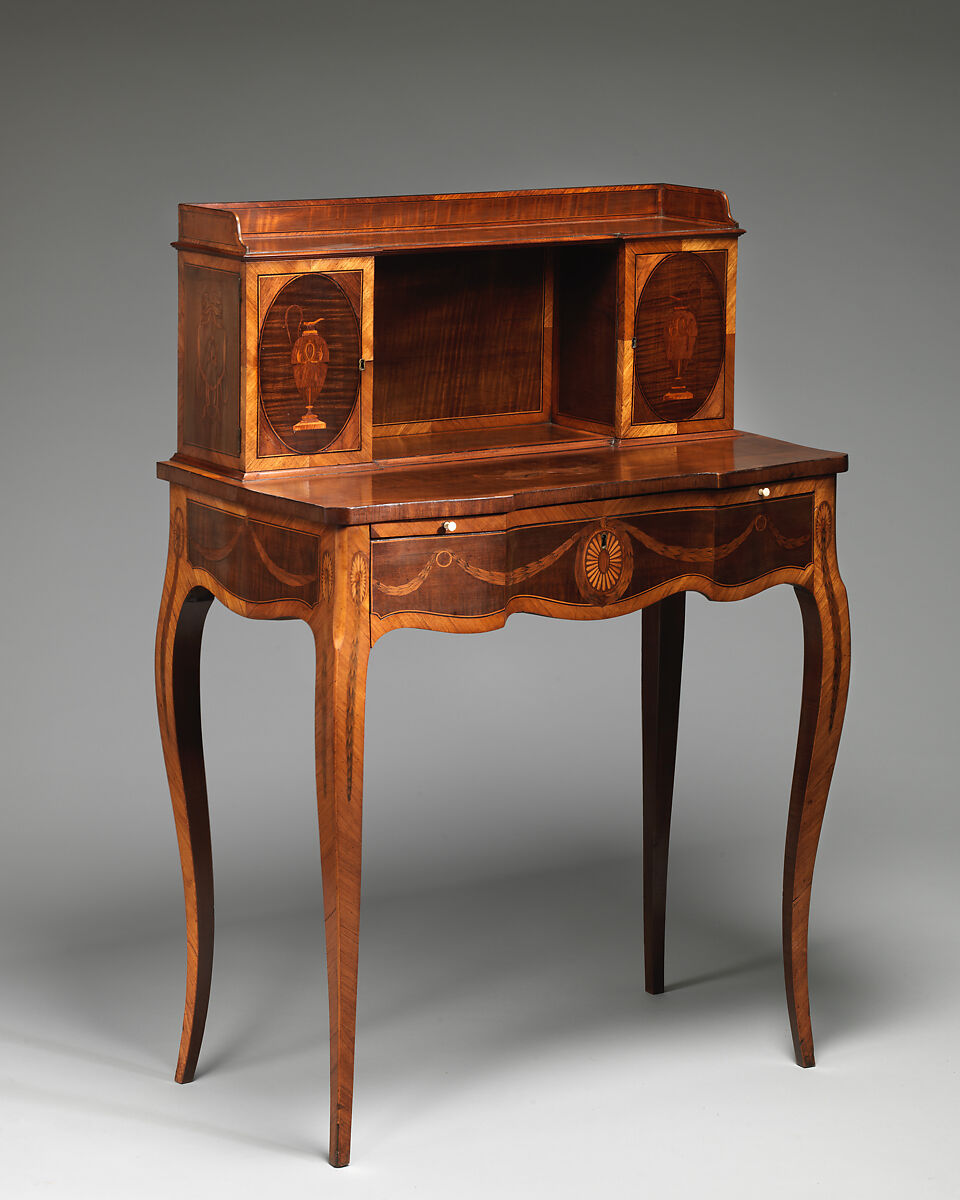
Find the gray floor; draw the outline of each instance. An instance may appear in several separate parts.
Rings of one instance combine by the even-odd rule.
[[[364,910],[353,1165],[338,1173],[326,1164],[326,1021],[320,912],[287,913],[220,929],[208,1031],[198,1079],[185,1089],[170,1081],[179,1029],[183,962],[180,933],[116,939],[102,926],[98,943],[8,959],[0,985],[0,1149],[7,1196],[164,1196],[205,1192],[241,1197],[331,1195],[418,1197],[634,1195],[956,1197],[956,1167],[955,936],[931,919],[952,892],[948,859],[901,864],[911,892],[850,886],[838,871],[826,870],[815,900],[811,961],[818,1067],[803,1072],[792,1063],[777,942],[776,897],[758,920],[757,885],[768,872],[728,872],[740,856],[762,848],[730,840],[677,853],[672,881],[667,994],[645,996],[638,942],[639,880],[634,857],[564,863],[533,873],[371,901]],[[715,908],[704,902],[705,882],[728,876]]]

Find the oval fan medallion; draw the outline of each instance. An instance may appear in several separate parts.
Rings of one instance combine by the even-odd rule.
[[[633,574],[633,557],[628,534],[621,535],[605,522],[584,538],[581,544],[576,565],[576,579],[581,592],[589,599],[596,603],[618,599],[625,591]]]
[[[258,353],[261,412],[278,440],[294,454],[308,454],[325,449],[338,439],[357,402],[360,384],[360,327],[354,308],[337,282],[331,276],[317,273],[297,277],[282,287],[271,303],[261,329]]]
[[[723,294],[715,276],[700,255],[688,251],[666,256],[652,271],[640,294],[635,317],[635,385],[649,409],[664,421],[672,422],[693,417],[715,388],[723,362],[725,333]],[[635,412],[634,419],[644,419]]]

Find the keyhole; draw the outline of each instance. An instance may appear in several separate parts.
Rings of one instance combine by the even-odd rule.
[[[601,549],[607,549],[607,532],[602,531],[600,535],[600,545]]]

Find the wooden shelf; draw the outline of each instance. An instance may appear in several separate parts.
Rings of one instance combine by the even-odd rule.
[[[373,459],[378,462],[401,460],[442,462],[468,457],[474,458],[563,451],[610,445],[613,440],[608,436],[588,433],[541,421],[535,424],[443,431],[401,436],[373,436]]]

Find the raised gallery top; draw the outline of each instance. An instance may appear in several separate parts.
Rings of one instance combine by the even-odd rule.
[[[464,246],[597,241],[687,235],[738,235],[743,232],[732,217],[726,195],[722,191],[664,184],[341,199],[197,204],[180,204],[178,249],[193,249],[230,257],[256,259],[322,254],[371,253]]]

